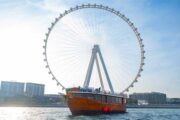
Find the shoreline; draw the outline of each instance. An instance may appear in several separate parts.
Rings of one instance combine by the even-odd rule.
[[[175,104],[169,105],[171,104],[158,105],[159,104],[153,105],[154,104],[150,105],[127,105],[127,108],[161,108],[168,109],[166,108],[175,109],[180,109],[180,104]]]

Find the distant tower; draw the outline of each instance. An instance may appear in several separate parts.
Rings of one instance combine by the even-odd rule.
[[[43,96],[44,95],[44,91],[45,85],[43,84],[30,83],[26,83],[26,88],[25,92],[27,96]]]

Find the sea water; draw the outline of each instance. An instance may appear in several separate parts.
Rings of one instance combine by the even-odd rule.
[[[75,116],[71,115],[71,113],[68,108],[58,108],[34,107],[0,107],[0,120],[180,120],[180,109],[155,109],[135,108],[127,109],[127,113],[121,114],[112,114],[108,115],[104,114],[105,115],[86,116],[80,115],[82,116]]]

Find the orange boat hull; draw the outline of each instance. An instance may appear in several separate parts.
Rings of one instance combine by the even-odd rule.
[[[75,115],[80,115],[84,114],[82,115],[98,114],[102,114],[117,113],[125,113],[126,111],[126,104],[124,103],[125,104],[119,103],[104,103],[91,99],[79,97],[71,98],[70,96],[66,95],[65,94],[65,98],[72,114]]]

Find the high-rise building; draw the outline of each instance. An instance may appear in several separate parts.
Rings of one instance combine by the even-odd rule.
[[[1,92],[6,96],[22,95],[24,94],[24,83],[18,82],[5,81],[1,81]]]
[[[136,100],[142,100],[146,101],[150,104],[162,104],[166,103],[166,94],[162,93],[154,92],[150,92],[152,93],[134,93],[129,95],[129,98]]]
[[[44,85],[42,84],[30,83],[26,83],[26,88],[25,92],[27,96],[43,96],[44,94]]]

